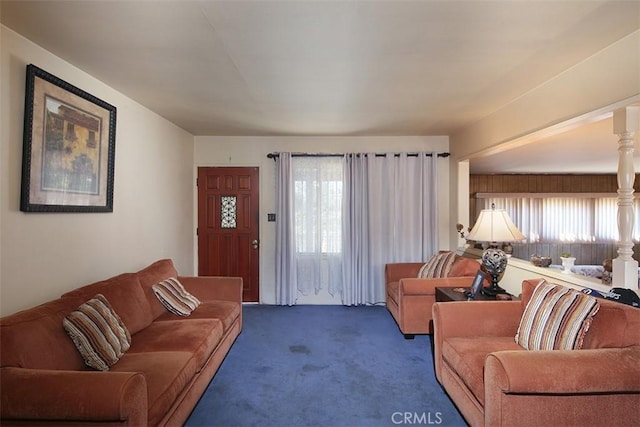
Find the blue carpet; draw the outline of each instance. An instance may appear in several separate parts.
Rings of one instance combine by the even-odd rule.
[[[295,306],[291,307],[248,305],[243,307],[244,324],[243,330],[214,378],[187,421],[186,426],[279,426],[374,426],[423,425],[465,426],[465,422],[435,379],[430,336],[418,336],[413,340],[405,340],[387,309],[379,306]]]

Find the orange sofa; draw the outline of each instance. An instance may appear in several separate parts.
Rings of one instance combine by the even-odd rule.
[[[522,314],[539,280],[525,280],[522,286],[522,301],[439,302],[433,306],[435,371],[438,380],[471,426],[625,426],[638,425],[638,409],[640,405],[640,309],[608,300],[598,299],[600,306],[584,338],[582,350],[526,350],[518,345],[515,340]]]
[[[183,425],[220,365],[242,328],[242,279],[222,277],[179,277],[171,260],[161,260],[136,273],[127,273],[68,292],[60,298],[0,319],[0,421],[0,425],[93,425],[110,426]],[[63,328],[64,317],[97,294],[103,294],[131,333],[131,346],[108,371],[97,371],[88,367]],[[187,318],[171,314],[158,300],[151,287],[159,281],[176,276],[188,291],[202,302]]]
[[[386,306],[398,325],[405,338],[413,338],[415,334],[430,334],[432,330],[432,307],[435,301],[435,287],[470,287],[474,277],[480,267],[478,260],[468,258],[456,255],[456,258],[447,277],[426,279],[417,277],[421,267],[426,263],[398,263],[386,264],[385,268]]]

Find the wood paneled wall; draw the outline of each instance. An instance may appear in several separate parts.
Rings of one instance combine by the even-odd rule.
[[[534,254],[551,257],[553,264],[561,264],[561,254],[568,251],[572,256],[576,258],[575,265],[601,265],[604,260],[617,257],[617,249],[614,243],[573,243],[569,244],[565,243],[561,244],[537,243],[513,243],[513,257],[526,260],[530,260],[531,256]]]
[[[476,211],[476,193],[575,193],[579,192],[608,193],[616,193],[618,188],[617,176],[613,174],[609,175],[601,174],[513,174],[478,175],[471,174],[469,183],[470,201],[470,219],[475,223]],[[634,186],[636,192],[640,192],[640,175],[636,174]]]
[[[580,192],[616,192],[618,188],[617,175],[553,174],[498,174],[496,175],[470,175],[470,193],[472,197],[479,192],[512,193],[516,192],[545,193]],[[640,181],[636,174],[635,187],[636,192],[640,190]]]
[[[494,175],[470,175],[470,192],[469,196],[470,218],[473,225],[476,217],[476,193],[578,193],[582,192],[593,193],[616,193],[618,188],[617,176],[613,174],[609,175],[599,174],[498,174]],[[593,264],[600,265],[604,259],[617,257],[615,244],[594,243],[590,244],[575,243],[570,245],[562,244],[529,244],[515,243],[514,248],[514,257],[528,260],[532,254],[551,256],[554,263],[559,263],[559,257],[562,252],[569,251],[577,258],[576,264]],[[640,192],[640,175],[636,174],[634,186],[636,192]],[[636,244],[634,248],[634,258],[638,259],[640,246]]]

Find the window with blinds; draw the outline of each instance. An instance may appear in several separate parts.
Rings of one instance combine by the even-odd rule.
[[[545,242],[543,243],[565,243],[614,242],[619,240],[617,220],[617,199],[616,195],[584,194],[579,193],[573,194],[552,195],[536,194],[493,195],[488,193],[478,196],[478,214],[480,209],[488,209],[493,202],[497,208],[506,209],[516,226],[527,236],[528,243]],[[634,241],[640,241],[640,200],[637,196],[634,200],[635,220],[633,234]]]

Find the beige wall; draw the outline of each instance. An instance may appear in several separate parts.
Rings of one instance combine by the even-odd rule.
[[[5,315],[56,297],[67,290],[123,272],[136,270],[160,258],[172,258],[181,274],[193,274],[193,174],[193,136],[182,130],[113,89],[6,28],[1,27],[0,101],[0,313]],[[26,214],[19,211],[26,65],[30,62],[117,107],[116,158],[115,165],[114,212],[97,214]]]
[[[632,99],[636,102],[640,93],[640,29],[534,89],[482,120],[452,135],[450,139],[452,156],[450,185],[453,194],[468,195],[469,190],[468,183],[458,179],[458,162],[518,143],[518,139],[552,126],[558,126],[595,111],[601,113],[607,110],[612,111]],[[451,197],[451,212],[457,212],[459,222],[469,224],[468,206],[464,206],[459,203],[460,197]],[[532,271],[509,272],[519,267],[510,264],[506,278],[532,274]]]
[[[350,152],[404,152],[427,151],[445,152],[449,150],[448,137],[420,137],[408,136],[406,137],[195,137],[194,159],[196,168],[200,166],[243,166],[260,167],[260,236],[261,241],[260,262],[260,286],[261,302],[269,304],[275,303],[275,223],[266,221],[268,213],[275,212],[275,162],[265,156],[271,152],[345,153]],[[440,158],[438,162],[440,187],[439,212],[439,222],[440,248],[450,247],[448,230],[451,226],[447,208],[449,204],[449,165],[449,158]],[[303,301],[306,303],[334,303],[338,302],[326,296]]]

